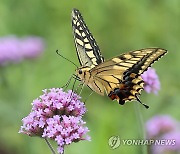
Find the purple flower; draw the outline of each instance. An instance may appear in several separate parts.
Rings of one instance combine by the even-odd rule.
[[[154,140],[154,144],[153,144],[149,147],[152,154],[164,154],[166,153],[171,154],[175,154],[179,152],[180,150],[180,137],[179,122],[167,115],[162,115],[160,116],[156,116],[151,119],[146,123],[146,127],[147,131],[148,139]]]
[[[175,131],[173,132],[168,133],[164,135],[160,138],[160,139],[164,141],[164,143],[160,145],[153,145],[151,151],[152,149],[152,153],[155,154],[167,154],[165,153],[172,154],[177,154],[180,150],[180,131]]]
[[[14,36],[6,36],[8,37],[4,37],[0,38],[0,65],[4,65],[9,62],[19,62],[22,58],[20,51],[20,43],[18,39]]]
[[[152,139],[155,138],[156,138],[161,135],[165,133],[167,133],[176,129],[177,124],[175,120],[169,116],[167,115],[158,115],[160,116],[156,116],[152,118],[148,121],[146,123],[146,127],[148,138]]]
[[[9,63],[16,63],[21,61],[26,58],[34,58],[40,55],[44,50],[44,40],[43,42],[42,38],[33,36],[21,38],[19,38],[15,36],[7,36],[5,37],[1,37],[0,40],[0,65],[3,66]]]
[[[31,37],[26,37],[21,40],[21,48],[22,54],[24,58],[35,58],[39,56],[44,50],[44,45],[45,47],[44,40],[43,42],[42,38],[38,37],[29,36]]]
[[[152,93],[157,94],[160,89],[160,82],[157,74],[156,73],[155,69],[151,68],[148,69],[148,70],[144,72],[141,76],[144,81],[145,85],[144,84],[144,89],[147,93],[151,93],[154,92]]]
[[[80,96],[79,96],[70,90],[68,92],[64,92],[63,89],[59,88],[54,88],[47,90],[43,90],[43,95],[39,96],[39,98],[35,99],[32,104],[33,105],[31,113],[21,121],[23,121],[23,126],[21,126],[21,128],[19,132],[22,133],[26,134],[30,136],[40,136],[44,138],[49,138],[56,141],[58,145],[58,153],[63,153],[64,149],[64,146],[69,144],[73,142],[77,142],[81,140],[90,140],[90,137],[85,134],[89,132],[88,128],[84,126],[85,122],[82,120],[82,116],[85,114],[86,110],[85,105],[80,100]]]

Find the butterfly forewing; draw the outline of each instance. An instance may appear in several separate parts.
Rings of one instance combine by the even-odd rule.
[[[104,60],[100,52],[100,50],[94,38],[88,29],[88,28],[85,23],[82,16],[81,15],[79,11],[80,10],[74,9],[72,12],[72,24],[74,36],[74,39],[77,53],[79,61],[82,67],[83,66],[88,66],[92,68],[93,67],[103,62]]]
[[[167,53],[167,50],[159,48],[146,48],[148,49],[143,49],[134,51],[127,53],[130,54],[132,56],[130,60],[130,62],[134,61],[136,62],[135,65],[133,65],[128,71],[127,69],[127,73],[132,73],[132,72],[140,75],[141,74],[148,69],[151,65],[165,54]],[[128,63],[129,63],[129,61],[125,61]]]
[[[110,74],[111,70],[113,70],[115,74],[120,73],[118,72],[123,72],[121,73],[122,77],[124,75],[122,73],[124,73],[128,71],[131,71],[137,74],[141,74],[156,61],[167,52],[165,49],[157,48],[148,48],[146,49],[142,49],[128,52],[121,55],[113,58],[102,63],[95,67],[91,69],[91,72],[97,72],[95,73],[100,75],[105,74]]]

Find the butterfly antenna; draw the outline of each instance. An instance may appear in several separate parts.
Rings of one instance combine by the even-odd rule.
[[[141,104],[147,109],[149,108],[149,106],[141,102],[141,101],[137,95],[135,95],[138,102]]]
[[[62,55],[60,54],[58,50],[56,50],[56,53],[63,58],[71,63],[78,68],[78,66],[73,62]]]

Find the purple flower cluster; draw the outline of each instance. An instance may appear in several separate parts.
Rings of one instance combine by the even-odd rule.
[[[152,118],[148,121],[146,123],[146,128],[148,136],[148,138],[152,138],[150,139],[158,137],[159,135],[167,133],[176,129],[177,122],[171,117],[167,115],[158,115],[160,116],[156,116]]]
[[[170,143],[171,141],[171,144],[163,145],[152,145],[150,150],[151,150],[153,154],[163,154],[167,152],[172,153],[170,154],[178,153],[176,152],[180,151],[180,133],[179,122],[174,119],[171,117],[167,115],[160,115],[154,117],[148,121],[147,120],[146,127],[148,139],[161,140],[167,141],[167,143],[169,142]],[[172,145],[172,143],[174,139],[174,143]],[[170,140],[168,141],[166,140]]]
[[[148,93],[152,93],[152,92],[156,94],[157,94],[160,89],[160,82],[157,74],[156,73],[155,69],[151,68],[148,69],[148,70],[144,72],[141,76],[144,81],[145,85],[144,86],[144,90]]]
[[[32,105],[33,105],[31,113],[26,117],[22,119],[23,123],[19,132],[22,133],[26,134],[30,136],[39,136],[44,138],[48,138],[56,141],[58,145],[58,153],[62,154],[64,150],[64,146],[69,144],[73,142],[77,142],[81,140],[90,140],[90,137],[85,134],[89,132],[88,128],[84,126],[85,122],[82,120],[82,116],[85,114],[86,110],[85,105],[80,100],[80,96],[79,96],[70,90],[68,92],[64,92],[61,88],[54,88],[47,90],[43,90],[44,94],[42,95],[38,98],[33,101]]]
[[[44,42],[42,38],[38,37],[32,36],[21,38],[19,38],[15,36],[7,36],[5,37],[1,37],[0,40],[0,65],[3,66],[9,63],[16,63],[24,59],[31,58],[35,58],[41,54],[44,50]]]
[[[180,131],[176,131],[168,133],[164,135],[159,139],[165,140],[169,140],[170,141],[168,142],[172,144],[168,144],[166,146],[162,145],[157,145],[152,147],[152,150],[153,154],[167,154],[165,153],[170,154],[179,154],[180,150]],[[173,141],[174,139],[174,143]]]

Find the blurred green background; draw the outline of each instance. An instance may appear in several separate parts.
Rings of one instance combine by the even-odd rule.
[[[74,66],[57,55],[54,50],[59,49],[63,55],[78,64],[73,40],[70,15],[72,8],[76,8],[80,10],[90,30],[93,34],[97,41],[105,58],[108,59],[123,52],[148,47],[159,47],[167,49],[170,52],[153,66],[156,70],[159,76],[161,83],[161,89],[158,95],[143,93],[141,97],[142,101],[151,107],[147,111],[143,106],[139,106],[144,122],[156,114],[168,114],[180,121],[180,83],[178,79],[180,78],[180,47],[179,43],[180,39],[180,0],[174,0],[97,0],[86,1],[84,0],[33,0],[29,1],[25,0],[0,0],[0,37],[12,34],[19,36],[36,35],[42,37],[46,42],[46,48],[42,56],[35,60],[23,61],[20,63],[6,66],[3,70],[5,74],[7,85],[1,85],[0,90],[0,154],[34,154],[38,153],[49,154],[50,152],[44,140],[36,137],[29,137],[22,134],[18,134],[19,129],[22,124],[21,119],[29,114],[32,100],[42,94],[41,90],[46,88],[61,87],[75,70]],[[128,103],[121,107],[117,102],[113,102],[107,97],[102,97],[97,94],[93,94],[88,100],[86,104],[88,111],[84,118],[90,130],[89,134],[92,138],[92,142],[84,141],[72,144],[65,149],[65,153],[70,154],[77,154],[81,153],[92,154],[105,154],[130,153],[137,154],[142,153],[142,146],[121,146],[113,151],[109,146],[108,139],[114,135],[118,135],[123,139],[140,139],[141,132],[136,114],[136,109],[135,105],[140,105],[135,102]],[[86,86],[81,97],[86,98],[91,91]]]

